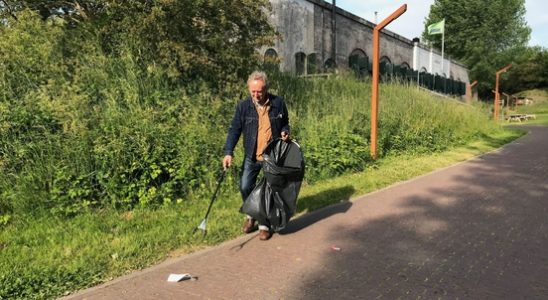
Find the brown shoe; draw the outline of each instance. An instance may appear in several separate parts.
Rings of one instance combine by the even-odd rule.
[[[259,230],[259,234],[258,235],[260,240],[265,241],[269,239],[272,235],[270,231],[268,230]]]
[[[255,224],[255,220],[252,218],[247,218],[244,223],[241,229],[243,233],[249,233],[253,231]]]

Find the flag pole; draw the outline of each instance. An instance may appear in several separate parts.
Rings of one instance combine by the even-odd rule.
[[[445,27],[445,18],[443,21],[442,39],[442,50],[441,69],[442,74],[444,74],[444,45]],[[447,78],[446,74],[444,77]]]

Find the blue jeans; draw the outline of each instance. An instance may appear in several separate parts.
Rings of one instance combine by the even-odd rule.
[[[259,174],[262,167],[262,161],[252,160],[250,156],[245,156],[241,172],[240,189],[243,202],[251,193],[256,185],[257,178]]]

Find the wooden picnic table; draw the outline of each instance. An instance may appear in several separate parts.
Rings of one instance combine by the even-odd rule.
[[[510,114],[506,116],[506,120],[509,122],[516,121],[516,122],[520,122],[533,119],[536,119],[536,115],[534,114]]]

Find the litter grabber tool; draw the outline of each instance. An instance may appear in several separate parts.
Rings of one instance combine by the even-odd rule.
[[[223,169],[218,179],[217,185],[214,193],[210,202],[206,213],[204,218],[201,222],[198,227],[194,229],[193,234],[195,234],[197,230],[202,230],[204,237],[207,233],[207,225],[208,217],[214,202],[218,196],[221,185],[224,179],[226,173],[226,169]]]

